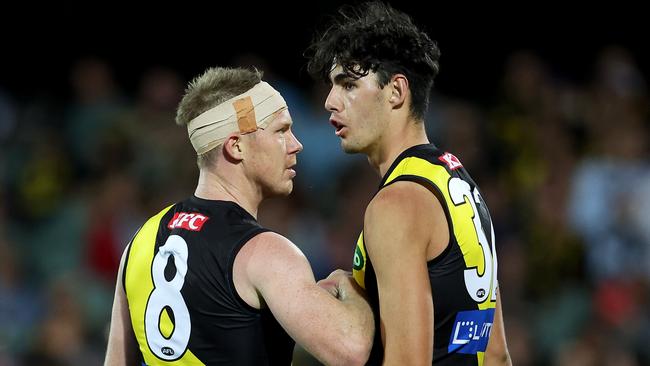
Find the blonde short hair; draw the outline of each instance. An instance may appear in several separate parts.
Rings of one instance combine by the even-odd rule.
[[[181,126],[186,126],[192,120],[201,114],[225,101],[245,92],[251,89],[257,84],[261,82],[262,76],[262,72],[256,69],[214,67],[208,69],[202,74],[196,77],[188,84],[183,97],[177,108],[176,123]],[[211,165],[215,162],[218,155],[219,148],[214,148],[211,150],[197,156],[197,164],[201,169]]]

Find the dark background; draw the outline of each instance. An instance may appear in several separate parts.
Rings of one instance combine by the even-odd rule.
[[[282,91],[290,107],[296,134],[306,147],[299,157],[294,192],[288,199],[268,200],[260,207],[259,223],[287,236],[305,252],[319,280],[336,268],[349,268],[365,209],[380,180],[363,158],[343,154],[327,120],[322,96],[315,97],[303,53],[314,33],[343,2],[215,2],[123,3],[119,2],[43,3],[24,1],[0,6],[0,365],[101,365],[104,355],[118,261],[126,243],[144,220],[173,202],[184,198],[195,188],[197,171],[185,131],[173,123],[185,83],[211,66],[241,66],[249,62],[265,70],[265,79]],[[515,366],[566,365],[630,366],[650,364],[650,231],[647,224],[650,217],[650,65],[647,11],[618,0],[607,4],[529,1],[507,4],[458,2],[394,1],[393,6],[406,12],[437,41],[443,55],[426,123],[432,141],[458,156],[480,186],[495,223],[499,264],[499,280],[510,352]],[[293,363],[297,366],[318,365],[298,349]]]
[[[213,2],[153,3],[87,2],[61,5],[21,4],[4,14],[4,49],[0,82],[18,96],[26,98],[35,93],[46,93],[62,96],[69,92],[67,76],[73,62],[84,56],[96,56],[111,62],[119,83],[128,89],[135,86],[138,76],[151,65],[167,66],[179,71],[187,78],[199,73],[209,66],[231,64],[234,56],[254,53],[280,75],[305,87],[312,82],[305,71],[304,52],[316,28],[321,27],[344,1],[322,1],[311,3],[297,1],[294,5],[278,2]],[[502,4],[477,5],[461,2],[393,1],[395,7],[408,13],[437,41],[442,53],[440,74],[437,80],[437,89],[447,95],[487,101],[495,91],[508,54],[515,50],[532,49],[549,64],[554,74],[571,81],[582,82],[592,77],[593,61],[600,50],[609,45],[619,45],[629,49],[643,70],[648,70],[647,21],[640,5],[634,6],[621,2],[606,5],[553,2],[520,2],[508,5]]]

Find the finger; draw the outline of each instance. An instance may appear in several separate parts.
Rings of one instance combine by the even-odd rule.
[[[318,282],[317,281],[317,285],[324,289],[328,292],[335,297],[338,297],[339,293],[338,282],[330,279],[325,279]]]

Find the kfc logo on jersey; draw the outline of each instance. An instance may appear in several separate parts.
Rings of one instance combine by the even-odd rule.
[[[460,161],[457,157],[450,153],[446,152],[445,154],[439,157],[439,160],[446,164],[449,168],[450,170],[454,170],[462,167],[462,163]]]
[[[180,228],[192,231],[200,231],[203,225],[209,218],[209,217],[196,213],[177,212],[170,221],[167,226],[170,229]]]

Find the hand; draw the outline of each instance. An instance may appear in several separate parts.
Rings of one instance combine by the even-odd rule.
[[[330,274],[327,278],[320,281],[317,284],[335,297],[341,300],[345,300],[352,293],[360,293],[361,290],[353,279],[351,272],[338,269]]]
[[[324,289],[328,292],[333,296],[337,298],[339,297],[339,293],[338,284],[335,280],[332,280],[328,278],[327,278],[317,282],[317,285]]]

